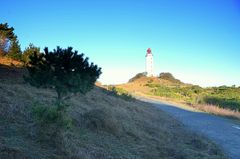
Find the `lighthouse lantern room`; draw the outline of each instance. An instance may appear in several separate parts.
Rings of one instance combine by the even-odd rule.
[[[150,47],[149,49],[148,47],[146,55],[146,73],[148,77],[152,77],[153,75],[153,55]]]

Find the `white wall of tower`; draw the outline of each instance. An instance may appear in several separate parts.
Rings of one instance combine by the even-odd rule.
[[[151,54],[147,54],[146,57],[146,72],[148,77],[154,76],[153,65],[153,55]]]

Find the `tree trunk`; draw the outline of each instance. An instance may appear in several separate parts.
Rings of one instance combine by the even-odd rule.
[[[62,94],[59,90],[55,90],[57,91],[57,103],[60,104],[62,100]]]

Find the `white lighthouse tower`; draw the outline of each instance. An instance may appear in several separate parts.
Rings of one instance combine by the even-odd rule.
[[[153,57],[152,52],[150,48],[147,49],[146,58],[146,72],[148,77],[152,77],[154,75],[153,70]]]

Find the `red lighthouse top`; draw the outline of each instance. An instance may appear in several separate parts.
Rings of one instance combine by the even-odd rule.
[[[147,51],[147,55],[150,54],[152,54],[151,48],[148,48]]]

